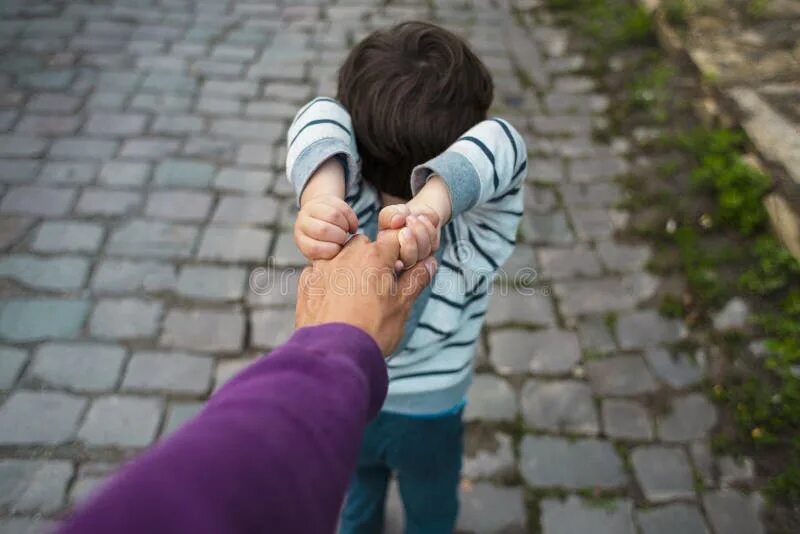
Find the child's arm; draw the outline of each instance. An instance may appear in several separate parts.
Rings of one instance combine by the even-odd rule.
[[[341,199],[357,186],[359,178],[359,157],[350,115],[335,99],[321,97],[313,100],[299,110],[288,130],[287,139],[286,174],[296,193],[298,202],[315,173],[323,164],[333,157],[342,167]]]
[[[527,149],[521,136],[510,124],[500,119],[490,119],[477,124],[463,135],[443,153],[413,170],[412,177],[412,190],[416,194],[414,200],[421,195],[427,195],[429,186],[442,182],[446,187],[450,202],[452,224],[447,226],[447,239],[453,244],[454,256],[446,259],[481,275],[492,275],[507,259],[513,251],[518,225],[522,215],[522,184],[527,172]]]
[[[327,98],[317,98],[302,108],[295,117],[288,133],[286,166],[287,176],[295,189],[300,210],[294,228],[294,238],[299,249],[308,260],[330,259],[338,253],[346,242],[349,234],[355,233],[359,228],[358,212],[368,216],[372,205],[368,196],[364,195],[359,175],[359,160],[350,115],[337,101]],[[423,219],[409,221],[409,231],[400,234],[399,238],[405,252],[402,256],[404,265],[408,267],[430,255],[433,239],[434,225]]]
[[[308,260],[329,259],[337,254],[346,241],[349,233],[355,233],[358,228],[358,220],[352,207],[345,200],[348,190],[357,188],[358,172],[358,155],[349,113],[335,100],[327,98],[316,98],[298,111],[287,134],[286,173],[295,190],[300,209],[294,228],[295,243]]]
[[[354,211],[344,200],[345,181],[344,170],[340,162],[332,157],[322,164],[308,181],[300,197],[300,209],[294,227],[294,239],[300,251],[309,260],[330,259],[336,256],[348,239],[348,234],[355,233],[358,228],[358,220]]]

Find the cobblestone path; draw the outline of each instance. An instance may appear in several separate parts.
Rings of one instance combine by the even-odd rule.
[[[0,277],[0,533],[38,532],[82,498],[122,460],[170,432],[198,410],[211,391],[254,357],[285,339],[293,327],[292,291],[260,291],[302,261],[290,238],[294,207],[282,170],[284,133],[296,108],[313,95],[334,93],[336,68],[351,44],[374,28],[413,18],[433,20],[468,36],[496,77],[496,110],[525,133],[531,155],[522,243],[507,268],[511,280],[519,267],[534,267],[539,274],[532,288],[497,292],[493,299],[466,416],[469,422],[460,529],[477,532],[614,533],[758,533],[757,499],[732,488],[751,475],[749,466],[711,457],[708,437],[718,415],[699,388],[705,372],[693,354],[672,354],[669,347],[687,334],[681,324],[662,318],[648,301],[660,281],[644,271],[649,248],[614,240],[627,217],[613,208],[622,196],[613,178],[627,169],[626,143],[598,144],[591,131],[603,125],[607,100],[580,71],[583,58],[566,54],[569,35],[537,11],[535,28],[525,28],[506,2],[343,1],[333,2],[206,0],[2,1],[0,26]],[[390,499],[389,530],[398,531],[397,497]],[[272,256],[276,270],[258,272]]]

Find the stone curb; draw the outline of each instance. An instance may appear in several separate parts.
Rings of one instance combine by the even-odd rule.
[[[651,14],[659,44],[672,57],[690,63],[694,69],[705,98],[695,106],[695,112],[706,126],[720,125],[725,127],[738,126],[744,131],[756,153],[754,164],[760,170],[767,170],[773,181],[773,191],[765,197],[764,203],[775,231],[788,250],[800,261],[800,132],[792,133],[793,127],[779,115],[753,90],[747,87],[720,87],[705,79],[703,67],[690,52],[676,30],[668,23],[660,6],[662,0],[636,0],[646,11]]]

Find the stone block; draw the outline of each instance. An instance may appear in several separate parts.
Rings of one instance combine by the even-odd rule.
[[[197,237],[198,229],[194,226],[136,219],[127,222],[115,229],[108,241],[107,250],[109,254],[124,256],[166,258],[182,258],[190,256]]]
[[[237,310],[185,310],[173,309],[167,315],[164,322],[160,344],[167,347],[205,352],[216,352],[237,353],[241,351],[244,339],[244,318],[241,312]]]
[[[537,437],[526,435],[520,445],[520,471],[527,484],[535,488],[551,488],[556,487],[569,489],[592,488],[602,488],[607,489],[623,487],[627,484],[627,476],[623,468],[623,464],[610,442],[588,439],[571,440],[542,436]]]
[[[15,384],[28,360],[28,354],[23,350],[8,346],[0,348],[0,391],[11,389]]]
[[[650,446],[648,447],[638,447],[631,453],[631,461],[637,481],[648,501],[657,503],[682,498],[690,498],[694,496],[693,480],[690,465],[685,452],[681,449],[658,446]]]
[[[693,441],[706,437],[709,432],[715,425],[717,421],[717,415],[715,407],[700,393],[693,393],[671,399],[670,404],[670,412],[658,419],[658,435],[661,440],[671,442]]]
[[[51,222],[44,222],[39,226],[32,244],[32,249],[39,252],[96,252],[100,246],[105,231],[102,226],[94,223],[79,222],[53,221]]]
[[[50,386],[78,391],[95,392],[109,391],[114,389],[120,377],[126,351],[122,346],[81,343],[61,343],[52,342],[38,345],[32,363],[27,373],[27,378]]]
[[[139,391],[163,391],[168,393],[189,394],[204,394],[208,392],[210,385],[212,366],[212,359],[206,356],[200,356],[177,352],[162,352],[142,351],[135,352],[130,361],[122,385],[122,390]]]
[[[26,186],[11,188],[0,203],[0,213],[8,214],[49,217],[65,215],[69,210],[75,196],[75,191],[70,189],[56,189],[41,187],[33,187]]]
[[[522,415],[526,424],[535,429],[553,432],[562,432],[589,435],[596,435],[599,431],[599,423],[591,390],[588,385],[575,381],[550,381],[528,380],[522,390],[521,397]]]
[[[0,408],[0,442],[4,445],[58,445],[72,440],[79,420],[87,404],[87,399],[70,394],[49,392],[17,391],[10,396]]]
[[[157,334],[159,320],[162,314],[163,307],[160,302],[129,298],[116,300],[102,300],[97,303],[90,320],[90,331],[93,336],[100,338],[123,339],[136,339],[151,338]]]
[[[47,461],[12,459],[0,460],[0,508],[6,507],[13,513],[30,513],[49,514],[57,511],[64,506],[66,488],[70,481],[74,470],[70,462],[66,461]]]
[[[657,390],[658,386],[652,374],[640,356],[630,355],[622,355],[592,360],[587,363],[587,371],[593,389],[596,394],[612,396],[634,396],[653,392]]]
[[[490,374],[476,374],[469,390],[468,399],[464,415],[465,421],[514,421],[518,413],[518,405],[515,392],[507,381],[503,379]]]
[[[600,506],[579,497],[572,495],[563,500],[549,498],[543,500],[540,505],[542,534],[575,534],[580,533],[605,534],[635,534],[636,530],[633,523],[632,514],[633,505],[629,499],[614,499]]]
[[[20,342],[25,342],[59,338],[74,338],[79,334],[89,310],[90,303],[86,300],[76,299],[62,299],[46,298],[28,299],[19,298],[4,300],[0,305],[0,336],[11,341]]]
[[[604,432],[608,437],[620,439],[637,440],[651,440],[653,436],[653,425],[645,407],[639,403],[634,401],[611,399],[605,399],[602,405],[602,413]]]
[[[203,235],[198,254],[201,259],[228,262],[240,262],[263,263],[266,259],[271,234],[267,230],[212,225],[207,227]]]
[[[148,261],[137,262],[133,261],[108,259],[102,261],[96,269],[91,284],[94,291],[102,293],[120,293],[155,292],[175,289],[177,282],[176,267],[170,264]]]
[[[154,439],[162,416],[163,408],[162,402],[158,399],[120,396],[99,397],[94,400],[78,433],[78,438],[91,447],[109,446],[120,447],[144,447],[150,444]]]
[[[211,207],[213,198],[209,193],[196,191],[157,191],[150,194],[145,211],[146,215],[154,218],[181,221],[204,221]]]

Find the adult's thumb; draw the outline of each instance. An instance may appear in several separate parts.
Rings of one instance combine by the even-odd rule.
[[[398,281],[401,298],[412,302],[432,281],[438,266],[436,259],[432,256],[418,263],[413,267],[402,274]]]

